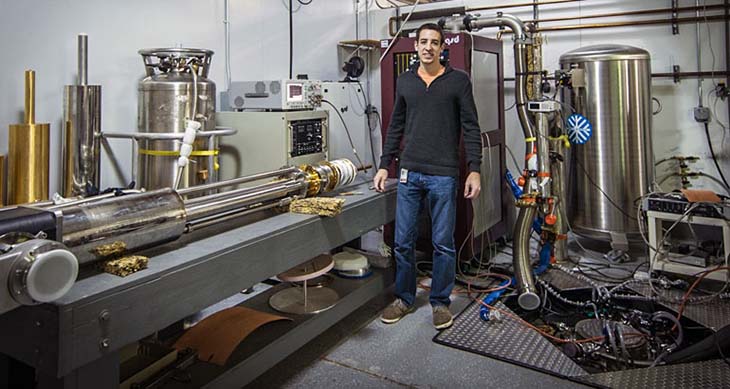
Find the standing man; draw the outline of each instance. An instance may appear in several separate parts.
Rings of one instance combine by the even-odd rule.
[[[374,178],[375,190],[384,191],[390,163],[398,152],[403,139],[404,148],[401,156],[397,198],[395,242],[395,256],[397,265],[396,284],[396,300],[384,310],[380,321],[388,324],[396,322],[413,310],[416,291],[415,247],[421,202],[425,197],[432,221],[433,265],[430,301],[433,311],[433,324],[438,329],[444,329],[454,324],[448,306],[455,279],[456,253],[454,239],[457,188],[459,172],[459,146],[462,130],[469,173],[465,182],[464,195],[468,200],[477,197],[480,191],[481,137],[470,79],[466,73],[441,64],[440,56],[444,48],[444,33],[437,24],[427,23],[418,28],[415,48],[420,62],[398,77],[394,110],[388,130],[378,171]]]

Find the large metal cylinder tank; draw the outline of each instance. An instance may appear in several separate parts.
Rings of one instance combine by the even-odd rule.
[[[176,163],[181,145],[180,139],[165,139],[164,134],[180,134],[185,132],[185,119],[194,119],[202,124],[200,131],[210,131],[215,129],[215,84],[207,78],[213,51],[200,49],[176,48],[139,50],[145,65],[146,75],[138,84],[138,130],[142,133],[160,134],[158,139],[140,138],[138,144],[137,187],[150,190],[174,186],[177,173]],[[195,142],[191,161],[182,177],[179,187],[193,186],[217,181],[218,137],[198,137]]]
[[[562,71],[573,71],[573,89],[563,89],[563,101],[574,108],[576,112],[586,117],[592,125],[593,135],[586,143],[572,148],[575,155],[572,168],[572,197],[569,202],[569,218],[574,232],[582,236],[612,242],[615,248],[624,248],[628,242],[640,239],[636,214],[636,206],[638,199],[649,191],[654,178],[654,160],[651,141],[652,109],[650,55],[643,49],[620,45],[598,45],[581,48],[567,53],[559,57]]]

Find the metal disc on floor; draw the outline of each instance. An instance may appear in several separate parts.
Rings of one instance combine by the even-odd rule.
[[[339,301],[339,296],[335,290],[326,287],[312,288],[307,289],[307,296],[305,301],[304,289],[297,287],[291,287],[280,291],[275,294],[269,299],[269,303],[272,308],[281,312],[293,314],[312,314],[324,311],[335,305]]]

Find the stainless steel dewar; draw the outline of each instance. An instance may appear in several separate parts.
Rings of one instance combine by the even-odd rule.
[[[207,78],[213,51],[200,49],[174,48],[140,50],[145,66],[146,76],[140,80],[138,87],[138,131],[142,133],[165,134],[183,134],[186,128],[185,120],[194,120],[201,123],[200,131],[211,131],[215,129],[216,92],[215,83]],[[180,144],[178,140],[139,138],[138,143],[138,186],[149,190],[174,186],[177,173],[176,161],[179,156]],[[197,137],[193,146],[192,163],[182,177],[179,188],[215,182],[218,176],[218,136]]]
[[[592,138],[586,143],[573,148],[574,157],[572,169],[574,176],[573,197],[567,207],[573,231],[582,236],[616,243],[640,239],[638,224],[635,218],[635,202],[649,191],[654,179],[654,165],[651,136],[652,116],[650,54],[643,49],[619,45],[599,45],[581,48],[565,54],[560,58],[561,70],[582,69],[585,74],[585,87],[563,88],[562,100],[589,120],[593,128]]]

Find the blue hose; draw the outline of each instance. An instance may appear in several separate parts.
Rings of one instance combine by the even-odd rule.
[[[519,199],[523,194],[523,189],[518,185],[513,176],[509,170],[506,170],[505,174],[505,178],[512,192],[515,199]]]
[[[514,283],[516,279],[512,278],[513,279],[503,281],[498,287],[506,287],[500,290],[494,291],[490,293],[482,300],[484,304],[491,305],[507,290],[506,286]],[[481,305],[479,314],[481,319],[485,321],[489,321],[489,315],[490,309],[483,305]]]

